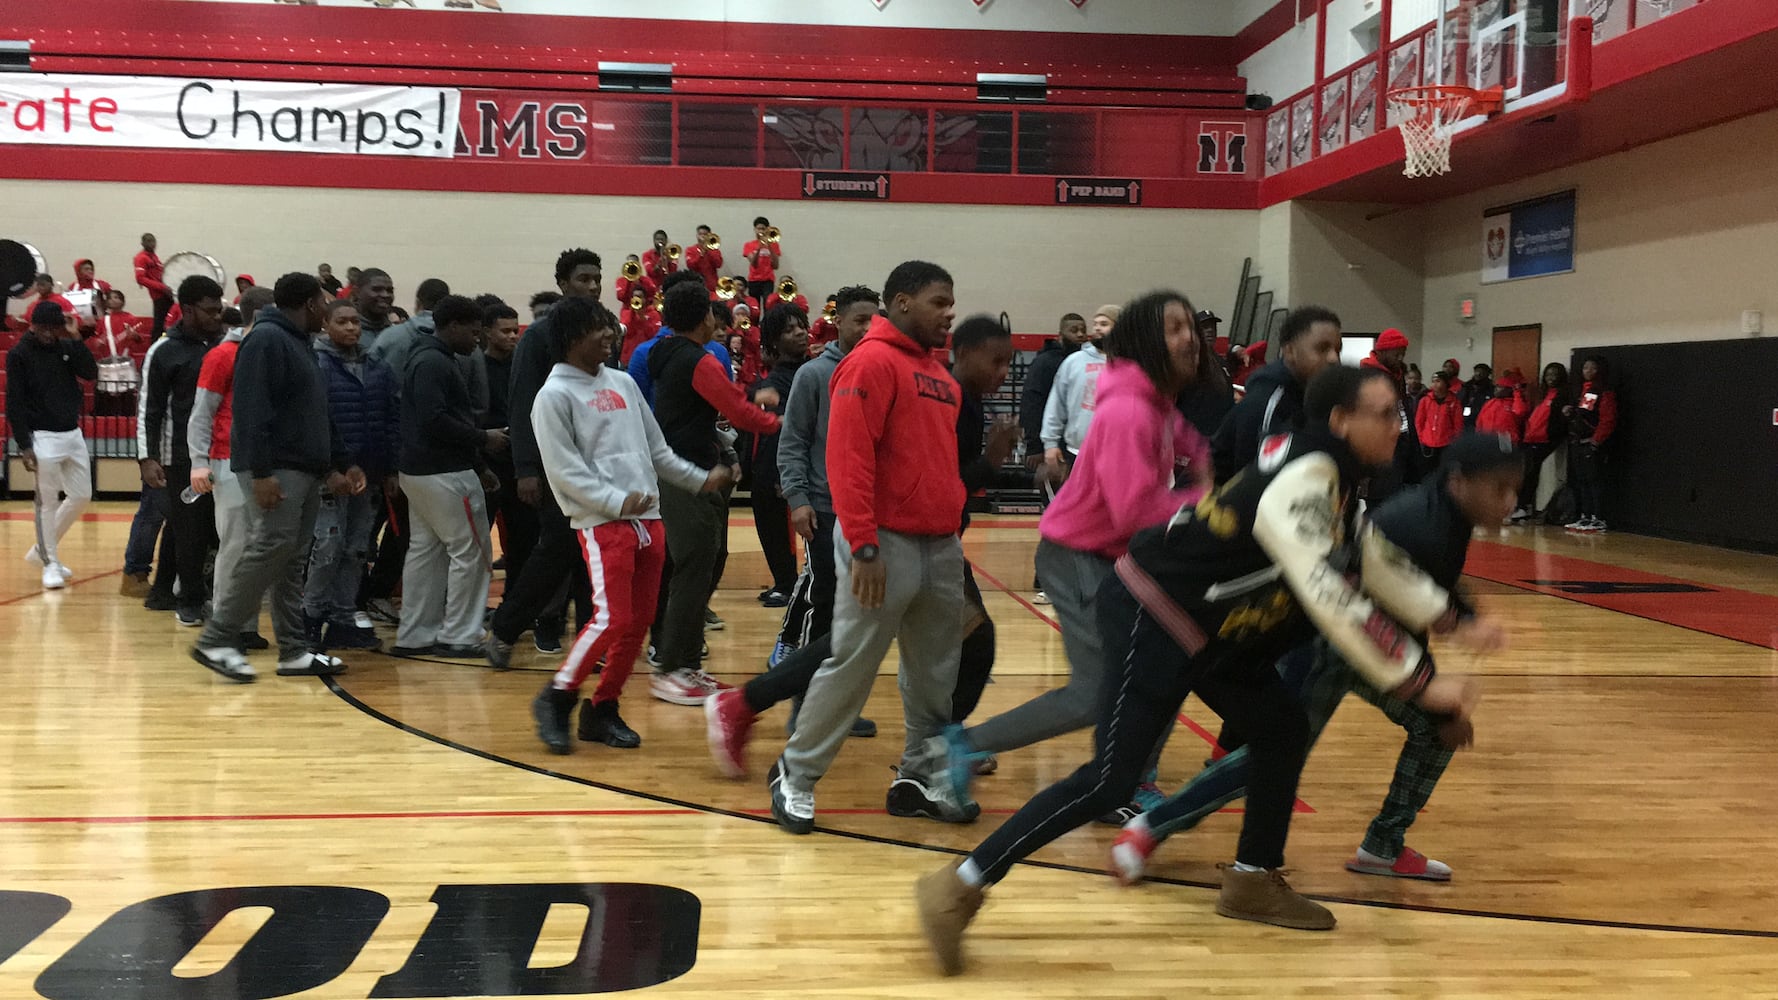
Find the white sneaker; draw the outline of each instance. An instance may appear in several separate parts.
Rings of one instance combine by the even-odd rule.
[[[1587,529],[1585,530],[1595,533],[1605,532],[1607,529],[1606,523],[1598,517],[1594,517],[1590,519]]]
[[[669,673],[655,673],[650,682],[650,692],[653,697],[671,704],[690,706],[700,706],[715,692],[706,685],[699,671],[679,670]]]
[[[1571,532],[1580,533],[1588,530],[1588,519],[1583,517],[1577,517],[1577,519],[1565,525],[1565,530]]]
[[[362,611],[354,612],[353,619],[353,627],[360,630],[374,630],[375,624],[370,615]]]
[[[1033,599],[1033,604],[1041,606],[1047,606],[1052,603],[1045,592],[1040,590],[1035,592]]]
[[[41,577],[42,586],[46,590],[58,590],[66,587],[68,580],[53,563],[43,569]]]

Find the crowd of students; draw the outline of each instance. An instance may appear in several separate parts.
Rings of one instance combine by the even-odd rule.
[[[550,753],[572,753],[577,740],[628,749],[643,742],[618,711],[625,683],[645,655],[654,698],[704,709],[711,754],[724,775],[746,775],[755,720],[772,705],[792,701],[790,734],[766,776],[772,816],[792,834],[816,827],[816,789],[849,738],[876,732],[862,714],[889,646],[899,644],[905,743],[884,800],[889,814],[967,824],[981,815],[970,789],[1000,755],[1095,725],[1095,758],[1027,804],[963,859],[919,881],[916,907],[942,970],[963,969],[962,937],[988,889],[1040,846],[1092,819],[1119,826],[1111,868],[1134,882],[1162,840],[1245,793],[1244,828],[1217,907],[1226,916],[1306,929],[1332,928],[1332,913],[1291,890],[1281,871],[1296,783],[1313,740],[1346,691],[1356,691],[1409,733],[1388,798],[1347,867],[1372,875],[1441,880],[1451,868],[1406,846],[1405,835],[1455,750],[1471,741],[1476,685],[1436,671],[1429,634],[1496,649],[1505,638],[1457,589],[1471,532],[1522,512],[1540,460],[1566,441],[1582,501],[1597,513],[1597,456],[1616,412],[1595,361],[1571,397],[1560,365],[1545,370],[1543,400],[1527,407],[1512,374],[1453,387],[1454,360],[1419,394],[1402,335],[1389,331],[1360,369],[1340,366],[1340,317],[1314,305],[1290,313],[1265,365],[1217,355],[1213,318],[1170,290],[1068,317],[1027,374],[1020,420],[985,421],[981,399],[1002,387],[1014,358],[1011,330],[984,314],[956,323],[951,275],[922,260],[894,267],[880,291],[850,285],[829,299],[830,342],[813,344],[809,313],[788,296],[764,310],[750,380],[723,344],[738,311],[701,266],[667,271],[658,284],[660,327],[631,345],[624,320],[601,305],[601,258],[577,247],[557,257],[554,291],[532,301],[529,327],[498,297],[462,298],[436,278],[419,284],[411,318],[393,321],[393,282],[373,267],[332,293],[326,275],[287,273],[269,289],[244,285],[233,321],[214,280],[189,277],[175,291],[176,319],[145,351],[137,413],[144,495],[130,541],[125,591],[201,630],[191,656],[226,679],[252,682],[261,602],[269,602],[280,675],[327,676],[347,669],[334,652],[378,647],[376,618],[397,626],[393,655],[481,660],[507,670],[523,633],[563,661],[531,702],[531,724]],[[1060,625],[1071,676],[1063,686],[986,720],[973,717],[996,657],[994,626],[961,548],[968,499],[1014,457],[1020,444],[1049,494],[1034,566]],[[86,498],[52,475],[97,363],[56,302],[36,303],[15,380],[13,429],[40,477],[37,560],[65,585],[55,543]],[[773,582],[760,601],[784,612],[764,673],[737,689],[703,671],[711,597],[726,563],[729,494],[746,475]],[[1182,700],[1194,691],[1226,720],[1216,762],[1169,798],[1156,767]],[[488,615],[495,534],[503,536],[503,599]],[[165,519],[158,575],[147,576],[156,511]],[[672,260],[657,236],[637,281]]]

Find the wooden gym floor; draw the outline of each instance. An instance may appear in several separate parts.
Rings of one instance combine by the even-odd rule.
[[[366,997],[407,961],[432,918],[439,885],[648,882],[695,894],[695,965],[650,994],[755,997],[1101,996],[1778,997],[1778,875],[1770,819],[1778,794],[1778,560],[1620,535],[1573,539],[1554,529],[1513,529],[1474,546],[1472,588],[1512,628],[1512,650],[1479,659],[1447,649],[1442,666],[1485,677],[1477,747],[1457,757],[1409,842],[1457,871],[1446,886],[1370,878],[1342,870],[1389,782],[1399,732],[1355,699],[1334,720],[1305,772],[1289,850],[1294,885],[1334,905],[1340,928],[1320,936],[1225,920],[1214,915],[1216,863],[1231,857],[1240,816],[1220,815],[1165,847],[1150,885],[1122,890],[1101,872],[1112,831],[1084,828],[1045,850],[993,892],[971,935],[969,975],[941,987],[916,932],[910,885],[1087,756],[1087,733],[1008,755],[977,790],[986,815],[973,829],[887,817],[881,804],[902,737],[892,660],[867,710],[882,735],[849,744],[817,795],[820,831],[793,839],[771,823],[762,774],[782,742],[783,708],[760,720],[746,782],[722,780],[706,755],[702,712],[652,701],[641,673],[622,705],[645,745],[632,753],[581,744],[569,758],[548,756],[534,738],[527,703],[557,660],[522,647],[513,672],[356,653],[338,683],[272,677],[267,653],[256,685],[229,685],[185,657],[195,633],[116,594],[131,504],[96,504],[63,547],[76,584],[46,595],[20,557],[31,541],[29,504],[0,504],[0,636],[6,637],[0,717],[0,891],[56,893],[73,907],[38,936],[0,906],[0,997],[37,997],[40,975],[120,908],[164,894],[258,886],[348,886],[384,894],[391,908],[342,974],[297,996]],[[1036,530],[1031,519],[980,519],[965,542],[999,629],[999,663],[980,712],[1005,709],[1054,684],[1065,671],[1057,632],[1027,591]],[[778,618],[753,600],[767,579],[749,521],[737,510],[728,575],[714,605],[729,627],[710,636],[712,673],[737,683],[760,669]],[[102,996],[250,996],[218,973],[266,919],[244,909],[223,920],[170,973],[203,993],[120,987]],[[1194,701],[1164,760],[1162,785],[1176,787],[1198,769],[1218,720]],[[525,964],[538,970],[574,960],[587,910],[549,918]],[[664,932],[638,916],[636,934]]]

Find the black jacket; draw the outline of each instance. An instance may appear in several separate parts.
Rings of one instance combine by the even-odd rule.
[[[1495,386],[1492,379],[1472,379],[1463,384],[1460,394],[1463,411],[1463,425],[1466,430],[1474,430],[1482,408],[1494,395]]]
[[[744,440],[741,454],[749,464],[752,489],[775,490],[779,485],[779,470],[777,456],[780,432],[758,437],[742,431]],[[806,362],[807,358],[798,360],[780,361],[767,374],[748,389],[749,398],[758,390],[768,388],[778,391],[780,402],[770,410],[782,418],[785,412],[795,374]]]
[[[514,365],[514,356],[510,355],[506,359],[497,360],[489,355],[485,361],[488,379],[489,401],[488,410],[482,421],[484,427],[495,429],[509,428],[510,414],[511,378]]]
[[[717,409],[695,389],[693,381],[695,368],[708,355],[704,346],[682,336],[666,336],[653,345],[647,356],[647,366],[653,381],[655,400],[655,415],[666,441],[678,455],[704,468],[715,467],[721,456],[716,433]]]
[[[507,401],[509,427],[511,432],[510,452],[517,477],[543,477],[542,461],[531,421],[531,413],[535,398],[554,366],[549,347],[550,329],[549,314],[545,314],[527,327],[511,359],[509,390]]]
[[[487,441],[487,432],[476,426],[475,410],[465,374],[455,355],[435,336],[427,335],[417,341],[408,361],[401,396],[402,411],[401,420],[402,440],[399,470],[403,475],[433,475],[474,470],[482,467],[481,450]]]
[[[1450,470],[1444,469],[1425,482],[1400,492],[1368,514],[1372,523],[1417,566],[1449,593],[1465,617],[1474,615],[1473,606],[1458,589],[1474,528],[1464,517],[1446,488]]]
[[[1047,341],[1027,368],[1022,387],[1019,420],[1024,435],[1026,455],[1042,455],[1044,451],[1041,439],[1041,431],[1045,407],[1061,363],[1079,347],[1066,345],[1059,338]]]
[[[201,340],[182,320],[151,347],[145,360],[139,408],[138,459],[154,459],[170,466],[187,466],[190,462],[187,444],[187,428],[204,357],[216,341]],[[314,368],[312,356],[308,365]]]
[[[94,358],[81,341],[60,337],[50,345],[42,345],[32,333],[28,332],[8,353],[6,358],[5,411],[13,436],[21,450],[31,450],[34,432],[64,432],[78,429],[83,395],[78,379],[97,380],[97,367]]]
[[[1212,438],[1212,455],[1217,483],[1225,482],[1254,461],[1262,441],[1270,435],[1295,429],[1302,424],[1304,413],[1304,386],[1290,372],[1282,360],[1277,360],[1254,373],[1248,379],[1244,398],[1229,413]]]
[[[233,421],[230,434],[230,468],[256,478],[270,477],[276,469],[290,469],[321,476],[330,470],[344,471],[351,463],[339,430],[331,418],[327,375],[320,369],[310,334],[297,328],[277,308],[264,310],[250,331],[241,342],[233,376]]]
[[[1183,507],[1169,522],[1136,533],[1118,575],[1163,626],[1182,609],[1211,641],[1239,644],[1249,658],[1264,659],[1284,652],[1320,632],[1360,675],[1381,690],[1412,694],[1433,674],[1431,659],[1413,634],[1456,621],[1450,595],[1358,516],[1355,492],[1363,472],[1347,446],[1323,429],[1276,435],[1265,441],[1255,462],[1192,507]],[[1144,591],[1157,587],[1164,600]]]
[[[1176,407],[1189,424],[1208,439],[1214,436],[1236,405],[1232,385],[1224,379],[1217,379],[1214,383],[1188,388],[1176,398]]]

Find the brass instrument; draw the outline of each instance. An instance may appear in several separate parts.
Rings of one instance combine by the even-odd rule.
[[[837,313],[837,300],[831,297],[827,301],[821,314],[821,318],[831,323],[836,319]]]
[[[720,235],[711,232],[702,238],[702,245],[709,250],[719,250],[721,246]]]
[[[640,279],[642,272],[640,263],[636,261],[627,261],[623,264],[620,272],[623,278],[632,282]]]
[[[664,249],[664,253],[667,259],[674,261],[680,260],[683,254],[683,249],[679,244],[669,243]]]
[[[718,280],[717,295],[720,300],[730,301],[737,297],[738,291],[736,280],[731,276],[723,276]]]
[[[777,289],[777,293],[780,299],[785,302],[793,303],[798,293],[798,286],[794,278],[790,276],[786,276],[780,280]]]
[[[656,311],[660,310],[664,302],[664,293],[657,290],[653,298],[651,305]]]
[[[765,237],[766,242],[777,243],[781,241],[781,230],[775,226],[768,226]]]
[[[632,313],[640,311],[646,303],[646,298],[642,292],[636,292],[629,298],[629,307]]]
[[[744,332],[751,329],[752,323],[748,316],[743,316],[736,322],[735,327],[737,331]]]

